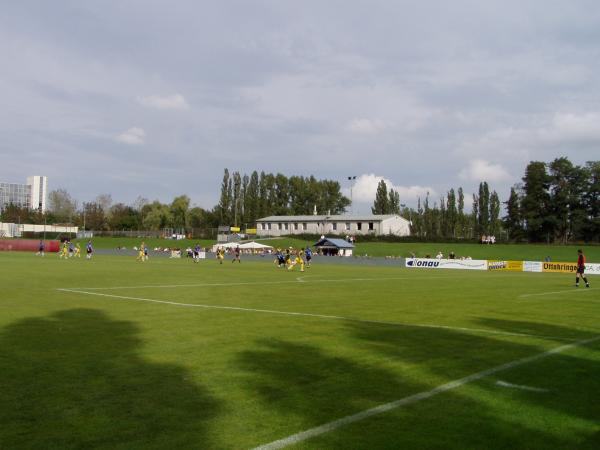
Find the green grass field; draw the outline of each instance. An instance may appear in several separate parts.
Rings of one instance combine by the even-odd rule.
[[[251,449],[281,440],[289,449],[600,449],[600,277],[590,277],[592,289],[575,289],[572,275],[413,269],[370,266],[317,264],[303,272],[282,270],[267,262],[219,263],[212,259],[195,264],[188,260],[153,259],[143,264],[131,257],[98,255],[92,260],[60,260],[54,255],[0,253],[0,449]]]

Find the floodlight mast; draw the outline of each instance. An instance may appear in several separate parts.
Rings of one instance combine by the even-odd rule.
[[[353,214],[353,181],[356,180],[357,176],[349,176],[347,177],[350,182],[350,183],[351,205],[350,203],[351,214]]]

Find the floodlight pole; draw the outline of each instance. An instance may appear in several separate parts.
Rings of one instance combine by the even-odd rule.
[[[351,214],[353,214],[353,181],[356,180],[356,176],[349,176],[347,177],[350,182],[350,186],[351,202],[350,206],[351,208]]]

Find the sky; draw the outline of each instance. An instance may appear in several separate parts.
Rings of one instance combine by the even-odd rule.
[[[519,182],[529,160],[547,161],[564,155],[577,165],[600,158],[600,10],[596,1],[512,0],[396,1],[199,1],[107,0],[19,1],[0,4],[0,181],[23,183],[28,175],[47,175],[50,189],[64,188],[80,202],[93,200],[99,194],[110,194],[115,202],[131,203],[139,196],[169,203],[176,195],[187,194],[194,204],[209,209],[217,203],[224,168],[250,174],[253,170],[338,180],[348,197],[352,181],[353,213],[369,213],[379,179],[398,191],[402,203],[412,206],[429,191],[434,201],[453,187],[462,186],[469,196],[483,180],[506,201],[512,184]]]

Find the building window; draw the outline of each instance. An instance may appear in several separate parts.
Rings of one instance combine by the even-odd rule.
[[[298,230],[299,229],[299,225],[298,223],[294,223],[294,230]]]
[[[302,226],[302,230],[305,231],[307,230],[307,223],[303,223]]]
[[[284,229],[287,230],[288,230],[289,224],[287,223],[284,224]]]
[[[282,230],[282,224],[280,223],[278,223],[278,230]]]
[[[374,226],[373,222],[369,222],[368,227],[369,225],[369,231],[373,231],[374,230]]]
[[[346,231],[350,231],[351,228],[351,224],[349,223],[345,223],[345,229]]]
[[[268,223],[267,226],[268,226],[268,230],[271,230],[272,228],[272,223]]]
[[[337,223],[332,223],[332,229],[333,231],[337,231]]]
[[[357,230],[360,231],[362,230],[362,223],[358,222],[360,223],[357,223]]]

